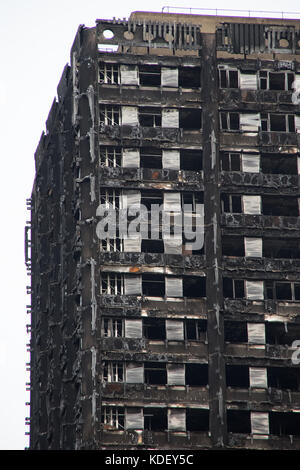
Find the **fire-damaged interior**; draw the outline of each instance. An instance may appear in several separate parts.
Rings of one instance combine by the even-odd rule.
[[[97,20],[95,28],[79,27],[71,52],[71,62],[64,70],[35,155],[36,173],[31,198],[27,201],[32,223],[25,228],[26,263],[31,273],[31,316],[30,449],[300,449],[300,324],[300,137],[300,21],[134,12],[128,20]],[[149,211],[155,204],[169,215],[172,237],[167,237],[158,218],[156,236],[152,237],[151,219],[145,216],[135,239],[125,237],[118,224],[115,231],[99,237],[100,208],[113,208],[117,215],[131,204]],[[192,229],[200,222],[205,234],[195,243],[183,228],[178,231],[177,218],[188,205]],[[197,214],[199,206],[204,207],[204,214]]]

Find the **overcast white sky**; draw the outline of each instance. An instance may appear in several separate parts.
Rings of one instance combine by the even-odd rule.
[[[243,3],[237,0],[217,0],[203,4],[196,0],[183,1],[173,0],[169,2],[154,0],[142,2],[136,0],[100,2],[93,0],[10,0],[1,2],[0,15],[1,72],[0,77],[0,130],[2,146],[2,175],[0,187],[2,206],[1,226],[2,268],[0,272],[1,306],[0,350],[0,450],[11,449],[24,449],[28,444],[28,440],[25,436],[25,418],[29,413],[24,404],[30,397],[25,391],[25,382],[29,380],[25,370],[25,363],[30,360],[26,352],[26,344],[29,340],[25,327],[26,323],[30,323],[30,317],[26,313],[26,305],[31,302],[26,293],[26,287],[29,283],[24,264],[24,226],[29,214],[26,210],[25,201],[30,196],[34,174],[34,162],[33,155],[43,129],[64,66],[69,60],[69,51],[79,24],[93,27],[97,18],[128,18],[131,11],[161,11],[162,7],[168,5],[177,6],[221,8],[235,9],[239,8],[256,10],[289,11],[300,11],[299,0],[253,0]]]

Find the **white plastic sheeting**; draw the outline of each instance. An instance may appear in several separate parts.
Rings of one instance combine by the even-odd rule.
[[[126,383],[144,383],[144,368],[143,364],[135,363],[128,363],[126,366]]]
[[[168,364],[167,367],[167,379],[168,385],[185,385],[185,368],[184,364]]]
[[[251,412],[251,434],[268,435],[269,433],[269,415],[268,413],[260,412]]]
[[[125,295],[141,295],[142,291],[142,280],[141,276],[129,275],[124,275],[124,289]]]
[[[166,212],[167,211],[181,212],[181,197],[180,192],[164,192],[164,195],[163,208]]]
[[[139,150],[135,149],[131,149],[127,148],[129,149],[123,149],[122,158],[122,167],[131,168],[136,168],[140,167],[140,154]]]
[[[300,117],[299,115],[295,115],[295,124],[296,130],[299,134],[300,130]]]
[[[172,169],[179,170],[180,168],[180,152],[177,150],[163,150],[162,153],[162,167],[165,169]]]
[[[250,300],[263,300],[264,298],[264,286],[263,281],[253,281],[247,280],[245,281],[246,293],[246,298]]]
[[[173,431],[185,431],[186,429],[186,412],[184,409],[180,409],[170,408],[172,409],[168,409],[168,430]]]
[[[164,237],[163,241],[164,243],[164,253],[169,254],[177,254],[181,255],[182,253],[182,236],[179,236],[178,234],[178,236],[170,238],[168,237]]]
[[[244,172],[259,173],[260,171],[260,155],[258,154],[242,154],[242,171]]]
[[[178,128],[179,126],[179,111],[176,109],[166,108],[168,109],[162,109],[162,127],[174,128]]]
[[[249,344],[254,344],[261,345],[266,343],[265,334],[265,324],[263,323],[247,323],[248,341]]]
[[[243,213],[246,214],[261,214],[261,196],[257,195],[254,196],[250,195],[244,195],[242,196],[243,206]]]
[[[167,276],[165,279],[165,286],[166,296],[169,297],[182,297],[183,295],[183,283],[182,278],[171,277]]]
[[[125,337],[128,338],[142,338],[142,319],[125,319]]]
[[[249,375],[250,387],[257,388],[264,388],[264,389],[268,387],[267,380],[267,369],[265,368],[258,368],[250,367],[249,370]]]
[[[167,340],[172,341],[180,341],[184,340],[184,328],[183,321],[167,320],[165,325],[166,327],[166,336]]]
[[[138,234],[133,234],[137,236],[133,237],[132,235],[130,238],[124,238],[123,241],[123,251],[126,252],[141,252],[141,236]]]
[[[121,107],[122,117],[122,125],[138,126],[139,125],[138,112],[138,108],[133,106],[123,106]]]
[[[255,74],[249,74],[240,72],[240,89],[256,90],[257,88],[257,75]]]
[[[247,257],[262,257],[262,238],[256,238],[244,237],[245,255]]]
[[[134,65],[125,65],[121,64],[120,66],[120,70],[121,84],[126,85],[139,85],[138,67]]]
[[[125,411],[125,427],[127,430],[132,429],[142,429],[144,428],[143,409],[141,408],[127,408]]]
[[[132,190],[123,190],[122,195],[122,207],[123,209],[128,208],[133,205],[140,205],[141,201],[141,193],[140,191]]]
[[[178,87],[178,69],[175,69],[163,67],[161,69],[161,82],[162,86],[169,87]]]
[[[260,125],[260,114],[240,113],[240,129],[246,132],[258,132],[258,128]]]

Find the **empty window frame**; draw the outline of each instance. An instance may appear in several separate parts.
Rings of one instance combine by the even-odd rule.
[[[164,242],[162,239],[158,240],[146,239],[142,239],[141,246],[141,252],[144,253],[164,253]]]
[[[124,430],[124,416],[125,418],[124,408],[122,407],[103,406],[101,410],[101,421],[102,425],[105,430]]]
[[[107,146],[100,146],[100,167],[104,168],[105,167],[120,167],[121,165],[121,148],[119,147]]]
[[[120,125],[120,106],[105,105],[101,105],[100,108],[100,124],[105,125],[113,126],[118,125]]]
[[[148,107],[140,107],[138,111],[139,115],[139,122],[140,126],[147,127],[161,127],[162,121],[162,113],[160,108]]]
[[[238,70],[236,70],[228,68],[223,68],[220,65],[219,70],[219,84],[220,88],[237,88],[239,87],[239,83]]]
[[[261,169],[264,174],[292,174],[297,175],[298,173],[297,155],[291,154],[278,154],[271,153],[267,154],[261,154]]]
[[[242,170],[241,161],[241,153],[224,152],[222,153],[221,154],[221,167],[222,171],[240,171]]]
[[[167,383],[167,372],[166,363],[152,362],[145,362],[144,365],[144,371],[145,383],[149,385],[166,385]]]
[[[140,165],[142,168],[161,169],[162,169],[162,151],[161,149],[151,148],[141,148],[140,151]]]
[[[268,386],[270,387],[277,388],[283,390],[300,391],[300,377],[298,368],[286,367],[268,367],[267,371],[268,381]]]
[[[178,70],[178,85],[179,87],[191,89],[192,88],[200,88],[201,86],[201,68],[199,67],[192,67],[187,66],[183,67],[179,67]]]
[[[187,319],[186,320],[184,324],[185,330],[185,339],[191,341],[206,341],[207,337],[207,321],[205,320]]]
[[[142,274],[142,291],[143,295],[151,297],[163,297],[165,294],[165,280],[164,275],[154,274]]]
[[[196,171],[200,171],[203,169],[202,162],[202,150],[193,150],[183,149],[185,150],[180,150],[180,170]]]
[[[233,112],[220,112],[220,129],[223,130],[239,130],[240,126],[240,120],[239,113]]]
[[[142,190],[141,193],[141,204],[145,206],[150,212],[151,210],[151,206],[154,205],[162,205],[163,203],[163,192],[161,191],[146,190]]]
[[[107,63],[101,62],[99,65],[99,82],[102,84],[118,84],[120,83],[119,70],[119,65],[117,64]]]
[[[273,72],[265,70],[261,70],[263,71],[259,71],[259,79],[260,89],[265,90],[292,90],[292,86],[294,79],[294,73],[290,72]]]
[[[166,332],[165,319],[157,318],[144,318],[143,321],[143,337],[149,340],[155,340],[157,341],[166,339]]]
[[[103,367],[103,371],[102,376],[104,382],[123,382],[124,380],[124,363],[120,362],[105,362],[102,367]]]
[[[103,252],[122,252],[124,248],[123,247],[123,240],[119,238],[108,238],[104,239],[101,239],[100,242],[100,251]]]
[[[226,365],[226,385],[229,387],[245,388],[249,388],[250,383],[249,382],[249,367],[245,365]]]
[[[206,386],[208,383],[208,365],[206,364],[199,364],[187,363],[189,364],[185,364],[185,384],[189,386],[195,386],[199,387]]]
[[[197,109],[189,108],[191,109],[183,108],[179,110],[179,127],[185,130],[201,130],[202,126],[202,111],[201,109]]]
[[[222,239],[222,254],[225,256],[239,257],[243,257],[245,256],[245,252],[244,237],[240,236],[223,236]]]
[[[250,411],[240,410],[242,411],[236,410],[227,410],[227,426],[228,432],[232,433],[245,434],[250,434],[251,430]]]
[[[223,293],[225,298],[230,298],[235,299],[244,298],[245,296],[245,289],[244,280],[233,279],[224,277],[226,278],[223,278]]]
[[[296,412],[269,412],[269,418],[270,434],[272,435],[285,436],[294,436],[292,435],[299,436],[300,434],[300,413]]]
[[[144,407],[144,429],[150,431],[164,431],[168,429],[168,423],[167,408]]]
[[[186,431],[193,432],[207,432],[209,429],[209,410],[206,409],[188,408],[186,410]]]
[[[117,210],[120,208],[121,192],[120,190],[111,189],[105,188],[101,188],[100,193],[100,203],[101,205],[105,205],[107,208],[112,207]]]
[[[119,319],[103,318],[102,325],[102,336],[105,337],[122,337],[124,333],[123,326],[123,320]]]
[[[143,65],[139,66],[139,81],[140,85],[145,86],[160,86],[161,84],[161,67],[156,65]]]
[[[270,238],[263,238],[263,256],[267,258],[290,259],[300,259],[300,243],[299,239],[295,238],[294,239],[288,238],[281,238],[276,239]]]
[[[124,287],[123,278],[121,274],[114,273],[110,273],[102,272],[101,275],[100,290],[100,294],[109,295],[123,295],[124,289]]]
[[[295,125],[295,115],[291,114],[281,114],[261,113],[261,130],[269,132],[271,131],[276,132],[296,132]]]
[[[221,195],[221,204],[222,212],[225,213],[241,213],[243,212],[242,208],[242,204],[241,195],[232,195],[224,193],[222,194]]]
[[[266,343],[269,344],[289,346],[296,340],[300,339],[300,324],[293,323],[273,322],[266,322]]]
[[[204,198],[204,193],[202,192],[194,192],[182,191],[181,194],[181,202],[182,208],[187,205],[186,209],[187,209],[191,208],[192,212],[196,212],[196,206],[200,204],[203,204]]]
[[[205,277],[195,276],[184,276],[183,279],[183,296],[189,298],[205,298],[206,296],[206,279]]]
[[[273,195],[269,196],[264,195],[262,198],[262,213],[265,215],[286,216],[289,217],[299,217],[299,198],[292,196],[277,196]]]
[[[273,281],[265,280],[265,294],[267,299],[279,300],[283,300],[300,301],[300,283],[296,282],[289,282]]]
[[[225,342],[232,343],[247,343],[248,341],[247,324],[246,322],[234,321],[228,321],[226,320],[224,324],[224,326]]]

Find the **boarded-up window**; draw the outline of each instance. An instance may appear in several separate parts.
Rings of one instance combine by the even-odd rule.
[[[175,69],[162,67],[161,70],[161,82],[162,86],[169,87],[178,87],[178,69]]]
[[[259,173],[260,171],[260,156],[257,154],[243,154],[242,157],[242,171],[245,172]]]
[[[185,431],[186,429],[186,410],[184,409],[178,409],[170,408],[172,409],[168,409],[168,430],[171,431]]]
[[[172,169],[179,170],[180,168],[180,152],[177,150],[163,150],[162,155],[162,167],[165,169]]]
[[[138,73],[138,68],[137,66],[125,65],[120,65],[121,84],[128,85],[137,85],[139,84]]]
[[[262,257],[262,238],[250,238],[246,237],[244,238],[245,252],[245,256],[248,257]]]
[[[250,300],[263,300],[264,298],[264,290],[263,281],[251,281],[247,280],[245,281],[246,293],[246,298]]]
[[[166,336],[167,340],[172,341],[180,341],[184,340],[184,334],[183,321],[167,320],[166,321]]]
[[[141,295],[142,291],[142,280],[141,276],[128,275],[124,275],[124,289],[125,295]]]
[[[122,158],[122,166],[128,168],[138,168],[140,165],[140,155],[139,150],[135,149],[123,149]]]
[[[243,206],[243,212],[246,214],[261,214],[261,196],[256,196],[244,195],[242,196]]]
[[[251,434],[268,435],[269,433],[269,415],[268,413],[258,412],[251,412]]]
[[[179,111],[176,109],[162,109],[162,127],[174,128],[178,128],[179,126]]]
[[[178,192],[164,192],[164,203],[163,201],[165,211],[169,211],[180,212],[181,210],[181,202],[180,193]]]
[[[257,88],[257,78],[256,74],[248,74],[240,72],[240,87],[241,89],[256,90]]]
[[[132,429],[143,429],[144,427],[143,413],[143,409],[141,408],[127,408],[125,414],[125,427],[127,430]]]
[[[166,277],[165,280],[166,296],[169,297],[182,297],[183,295],[183,285],[182,278],[170,277]]]
[[[144,383],[144,368],[143,364],[135,363],[128,363],[126,366],[126,382],[129,383]]]
[[[260,115],[258,114],[253,114],[241,113],[240,116],[240,129],[246,132],[258,132],[258,128],[260,124]]]
[[[265,368],[258,368],[250,367],[249,370],[249,377],[250,387],[257,388],[266,388],[268,387],[267,380],[267,369]]]
[[[185,368],[184,364],[168,364],[167,367],[167,377],[168,385],[185,385]]]
[[[142,338],[142,319],[125,319],[125,337],[130,338]]]
[[[138,108],[136,107],[126,106],[122,106],[122,125],[138,126],[139,125],[138,114]]]
[[[265,344],[266,340],[265,339],[265,324],[263,323],[247,323],[248,341],[249,344],[255,344],[260,345]]]

